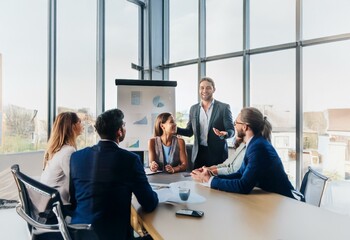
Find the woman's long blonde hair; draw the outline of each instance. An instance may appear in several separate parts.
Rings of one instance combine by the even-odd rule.
[[[73,128],[74,124],[78,123],[79,119],[78,115],[73,112],[61,112],[56,118],[53,124],[53,128],[49,139],[47,149],[45,153],[44,158],[43,169],[45,169],[47,162],[52,159],[53,155],[61,149],[63,145],[67,144],[77,148],[76,144],[76,140],[77,136]]]

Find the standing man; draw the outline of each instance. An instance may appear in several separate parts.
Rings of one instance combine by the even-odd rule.
[[[214,100],[213,95],[216,89],[214,81],[210,77],[205,77],[200,80],[199,87],[199,93],[201,98],[201,102],[194,105],[190,108],[189,122],[187,124],[186,128],[177,128],[177,134],[190,137],[194,134],[194,143],[192,151],[192,161],[194,161],[194,170],[203,166],[210,166],[219,164],[228,158],[228,148],[226,139],[234,136],[234,128],[230,106],[217,100]]]
[[[100,240],[119,239],[132,239],[133,235],[133,231],[130,222],[131,199],[133,193],[145,212],[149,212],[154,210],[158,203],[158,198],[156,193],[152,189],[146,177],[143,165],[140,160],[139,156],[124,149],[120,148],[118,144],[124,139],[126,132],[123,112],[117,108],[103,113],[97,118],[95,127],[101,139],[98,144],[78,151],[72,154],[70,162],[71,186],[71,197],[76,200],[76,207],[72,215],[72,223],[86,223],[92,225]]]

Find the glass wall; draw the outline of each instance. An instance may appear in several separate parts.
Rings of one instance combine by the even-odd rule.
[[[138,22],[138,6],[127,1],[106,0],[106,20],[105,32],[106,36],[105,51],[105,86],[106,104],[105,109],[115,108],[117,105],[117,89],[115,85],[115,79],[138,79],[138,74],[139,72],[131,68],[131,63],[139,65],[139,58],[138,45],[140,36],[138,34],[139,29]]]
[[[278,0],[250,0],[250,24],[251,22],[250,30],[251,42],[250,44],[251,48],[263,47],[286,43],[295,41],[295,15],[296,17],[295,8],[295,0],[286,0],[282,1]]]
[[[189,119],[189,113],[190,107],[194,104],[198,102],[198,97],[199,91],[197,77],[197,65],[182,66],[184,67],[172,68],[169,72],[169,79],[173,81],[177,81],[176,94],[175,96],[176,100],[176,121],[179,127],[185,127]],[[183,137],[188,142],[192,142],[193,138]]]
[[[285,170],[291,181],[295,186],[296,154],[295,149],[296,137],[295,130],[296,102],[295,98],[296,94],[295,73],[295,50],[287,50],[263,54],[259,54],[251,56],[251,88],[250,92],[251,98],[251,106],[258,108],[268,119],[272,125],[272,143],[279,155],[283,163]]]
[[[348,61],[350,49],[350,41],[326,44],[305,48],[304,53],[304,107],[304,161],[310,165],[318,168],[333,179],[350,179],[350,96],[346,87],[348,84],[350,74],[350,70]]]
[[[170,25],[169,32],[169,41],[170,49],[169,56],[170,62],[180,61],[185,60],[196,58],[198,57],[198,0],[192,0],[191,1],[185,0],[170,0],[169,3],[170,14],[169,19]]]
[[[208,56],[231,52],[237,51],[241,51],[243,47],[243,29],[242,31],[243,25],[243,1],[239,0],[207,0],[206,5],[206,34],[207,50],[206,52]]]
[[[350,71],[348,61],[350,49],[350,41],[344,41],[308,47],[304,49],[304,67],[303,120],[304,124],[303,133],[303,159],[304,163],[315,168],[327,176],[331,179],[326,188],[324,201],[322,203],[323,207],[342,214],[350,215],[350,206],[348,200],[350,196],[350,98],[347,86],[349,81]]]
[[[205,65],[207,65],[206,73],[207,71],[207,76],[210,76],[215,82],[216,86],[216,90],[214,94],[214,98],[218,99],[218,100],[229,104],[233,115],[234,120],[243,106],[243,93],[242,70],[242,57],[238,57],[236,58],[232,58],[209,62]]]
[[[324,37],[332,35],[348,33],[350,32],[349,16],[350,6],[350,1],[346,0],[306,0],[308,1],[303,0],[303,33],[304,39],[308,39],[315,38]]]
[[[0,120],[0,153],[18,152],[45,149],[48,132],[47,124],[48,114],[48,30],[48,1],[39,1],[29,3],[22,0],[0,1]],[[96,135],[93,127],[96,116],[96,38],[97,0],[86,0],[71,1],[63,0],[57,2],[57,15],[56,24],[57,28],[56,69],[56,113],[64,111],[76,111],[84,121],[85,131],[78,139],[78,148],[96,143]],[[138,71],[131,68],[131,63],[139,64],[139,10],[137,5],[124,0],[111,0],[106,2],[105,11],[105,27],[106,31],[105,44],[106,48],[105,61],[105,109],[116,107],[116,91],[115,78],[132,79],[138,79]]]
[[[38,150],[45,148],[47,139],[47,44],[47,1],[36,1],[14,0],[12,1],[0,1],[0,87],[0,122],[0,154]]]
[[[64,111],[73,111],[78,113],[84,124],[84,132],[78,139],[78,148],[85,146],[95,144],[95,139],[94,123],[96,116],[96,5],[96,0],[79,0],[75,1],[65,0],[57,2],[57,90],[57,108],[58,113]],[[79,17],[76,16],[79,11]],[[80,7],[84,4],[84,8]]]

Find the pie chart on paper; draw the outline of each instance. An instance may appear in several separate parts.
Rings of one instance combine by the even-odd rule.
[[[157,96],[153,98],[153,105],[158,108],[164,107],[164,103],[162,101],[160,96]]]

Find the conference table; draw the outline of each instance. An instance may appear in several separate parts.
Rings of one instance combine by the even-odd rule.
[[[273,193],[269,193],[257,188],[253,190],[250,194],[237,194],[211,189],[196,182],[192,191],[199,195],[203,196],[206,200],[201,203],[160,203],[156,209],[150,213],[143,212],[136,199],[133,199],[132,205],[136,211],[138,216],[144,227],[155,240],[162,239],[170,240],[175,239],[213,239],[266,240],[294,240],[298,239],[317,240],[323,239],[346,240],[350,239],[350,217],[338,214],[295,200]],[[168,174],[166,172],[147,176],[150,183],[168,184],[173,182],[182,181],[192,181],[191,177],[185,176],[184,173]],[[177,216],[175,211],[185,208],[204,211],[204,216],[200,218],[185,216]]]

